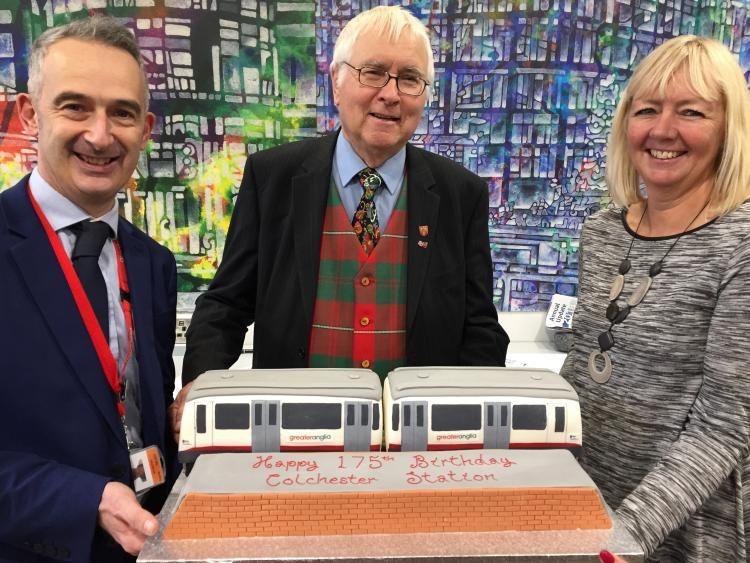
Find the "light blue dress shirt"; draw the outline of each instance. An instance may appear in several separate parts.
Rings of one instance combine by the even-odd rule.
[[[31,174],[30,181],[32,193],[45,215],[52,229],[56,231],[68,256],[71,256],[76,237],[69,227],[81,221],[91,218],[89,214],[51,187],[35,168]],[[128,340],[124,316],[121,305],[116,257],[112,240],[108,239],[105,243],[99,258],[99,265],[102,271],[107,289],[109,318],[109,346],[119,365],[123,362],[127,352]],[[108,224],[117,238],[118,228],[118,206],[113,204],[112,209],[101,217],[95,218]]]
[[[74,248],[76,237],[69,227],[83,220],[90,219],[102,221],[108,224],[117,239],[118,227],[118,207],[114,199],[112,209],[100,217],[93,218],[87,213],[57,191],[42,177],[36,167],[30,177],[31,191],[52,229],[56,231],[69,258]],[[109,347],[116,361],[121,375],[128,350],[128,335],[121,302],[116,254],[112,239],[108,239],[103,246],[98,262],[104,278],[108,297],[109,335]],[[127,381],[125,403],[127,426],[126,430],[129,448],[143,446],[142,435],[140,388],[137,363],[134,350],[123,374]]]

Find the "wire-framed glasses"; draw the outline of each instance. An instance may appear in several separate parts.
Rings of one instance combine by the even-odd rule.
[[[424,92],[429,83],[418,75],[413,73],[408,73],[400,75],[393,75],[386,71],[375,67],[368,66],[356,67],[345,61],[343,62],[357,73],[358,81],[365,86],[376,88],[381,88],[387,85],[390,80],[395,79],[397,88],[400,93],[412,96],[419,96]]]

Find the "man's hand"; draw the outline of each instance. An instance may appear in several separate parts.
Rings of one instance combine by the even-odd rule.
[[[125,551],[132,555],[137,555],[141,550],[147,538],[156,534],[159,528],[158,520],[150,513],[142,508],[138,502],[134,493],[130,488],[119,482],[108,482],[104,489],[98,510],[98,524],[111,535],[113,539],[119,543]]]
[[[180,425],[184,407],[185,399],[193,383],[191,382],[181,388],[181,389],[173,402],[168,409],[168,416],[172,429],[175,442],[179,444]]]

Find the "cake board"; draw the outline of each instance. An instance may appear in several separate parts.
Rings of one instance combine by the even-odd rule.
[[[635,563],[644,560],[642,551],[610,511],[613,527],[605,529],[510,531],[443,531],[439,533],[414,532],[341,535],[300,535],[189,539],[173,539],[186,514],[185,503],[179,519],[174,518],[182,499],[204,495],[226,497],[226,493],[257,492],[265,487],[280,493],[343,492],[367,488],[367,483],[374,481],[376,486],[402,488],[399,484],[408,474],[409,489],[456,489],[455,481],[461,481],[462,490],[485,489],[481,477],[492,470],[518,486],[533,487],[579,487],[593,484],[567,451],[532,452],[519,450],[475,450],[462,452],[416,452],[360,454],[329,452],[325,453],[219,454],[200,457],[190,478],[180,477],[159,517],[162,526],[158,535],[147,542],[138,560],[145,562],[194,561],[450,561],[547,561],[598,562],[598,551],[605,548]],[[425,478],[433,483],[425,486]],[[503,467],[502,461],[512,462]],[[228,528],[225,520],[221,529]]]

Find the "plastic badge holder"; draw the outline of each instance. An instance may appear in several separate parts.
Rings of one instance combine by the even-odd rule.
[[[556,349],[562,352],[569,352],[572,346],[573,339],[572,324],[573,316],[577,303],[577,297],[556,294],[552,297],[545,322],[545,326]]]

